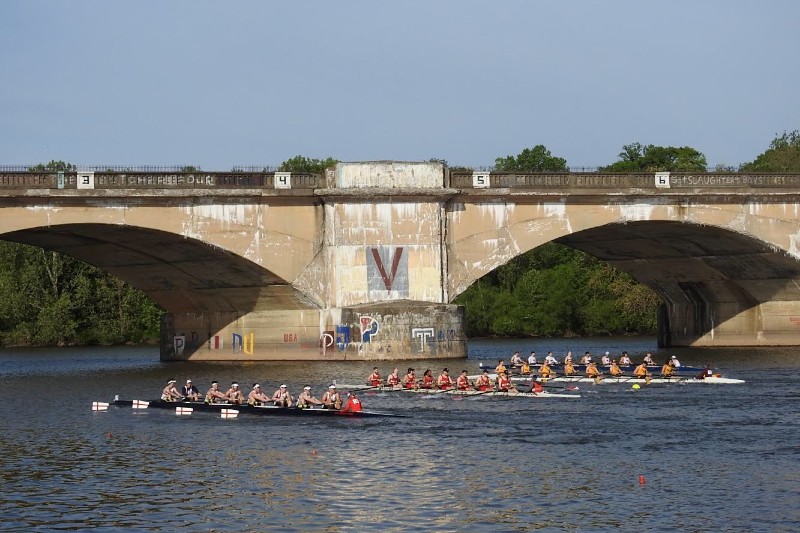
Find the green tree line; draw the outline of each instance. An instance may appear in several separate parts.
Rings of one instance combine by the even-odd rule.
[[[468,336],[539,336],[633,334],[654,333],[659,300],[647,287],[638,283],[626,274],[580,251],[554,243],[548,243],[515,258],[480,279],[456,300],[466,308],[467,332]],[[158,341],[161,308],[143,293],[105,272],[75,259],[30,246],[0,240],[0,344],[41,346],[146,343]],[[690,147],[665,147],[632,143],[623,147],[615,162],[599,170],[611,172],[666,171],[706,171],[705,155]],[[739,170],[745,172],[800,172],[800,132],[794,131],[776,136],[766,151],[751,162],[740,165]],[[526,172],[549,171],[568,171],[566,159],[555,156],[543,145],[537,145],[514,156],[497,157],[495,170]],[[280,171],[322,173],[337,162],[334,158],[314,159],[298,155],[281,164]],[[75,170],[73,165],[56,160],[30,168],[34,170]]]

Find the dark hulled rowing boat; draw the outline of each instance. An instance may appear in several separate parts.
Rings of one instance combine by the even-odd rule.
[[[146,403],[146,408],[151,408],[175,410],[177,408],[188,408],[194,411],[220,413],[224,410],[233,410],[243,413],[261,415],[295,416],[306,417],[353,417],[357,418],[376,417],[402,417],[406,415],[385,412],[364,410],[359,412],[345,413],[332,409],[312,408],[282,407],[269,405],[261,406],[239,405],[227,403],[207,404],[203,402],[177,401],[169,402],[158,399],[145,402],[133,400],[126,400],[114,399],[113,405],[121,407],[133,407],[137,403],[141,406]]]

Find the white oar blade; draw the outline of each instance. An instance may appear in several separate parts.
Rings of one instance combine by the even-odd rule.
[[[108,409],[109,405],[109,403],[105,402],[93,402],[92,405],[92,410],[95,411],[104,411]]]
[[[234,418],[238,416],[239,412],[238,410],[232,409],[222,409],[221,412],[221,418]]]
[[[149,401],[135,400],[133,400],[132,404],[132,408],[135,409],[145,409],[149,407]]]
[[[193,412],[193,408],[177,406],[175,410],[176,415],[189,415]]]

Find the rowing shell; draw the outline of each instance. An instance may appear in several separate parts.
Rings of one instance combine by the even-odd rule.
[[[692,373],[696,375],[705,369],[699,367],[687,366],[674,367],[674,371],[680,373]],[[486,369],[492,372],[496,369],[496,365],[489,364],[480,362],[478,367],[482,370]],[[521,367],[508,364],[505,369],[512,373],[519,373]],[[618,365],[622,371],[633,371],[637,365]],[[583,364],[572,364],[577,371],[585,371],[587,365]],[[648,370],[653,371],[659,371],[663,365],[647,365]],[[598,369],[608,371],[611,365],[604,365],[596,364]],[[552,365],[549,367],[554,370],[563,368],[563,363]],[[534,365],[529,365],[531,369],[539,369],[541,366],[541,362]]]
[[[406,415],[384,412],[363,410],[359,412],[345,413],[333,409],[311,408],[302,409],[294,407],[289,408],[269,405],[261,406],[239,405],[227,403],[209,404],[202,402],[171,402],[160,400],[154,400],[147,402],[136,400],[122,400],[116,399],[112,404],[121,407],[132,407],[136,402],[147,403],[149,408],[165,409],[188,408],[198,411],[220,413],[224,410],[233,409],[242,413],[262,415],[297,416],[348,417],[402,417]]]
[[[740,384],[746,382],[740,379],[726,378],[719,376],[713,376],[700,379],[693,377],[685,376],[663,377],[653,377],[649,379],[629,376],[611,377],[613,376],[605,376],[598,378],[594,378],[583,376],[560,376],[549,378],[537,378],[537,380],[542,382],[581,383],[599,383],[608,384],[631,383],[682,383],[693,384],[698,383],[713,384]],[[530,381],[530,377],[512,377],[511,380],[515,382],[526,382]],[[489,374],[490,379],[496,379],[496,374]],[[468,376],[468,379],[477,379],[477,376]]]
[[[398,386],[395,387],[391,386],[367,387],[363,385],[338,385],[339,388],[343,389],[364,390],[382,392],[401,392],[434,395],[445,394],[459,396],[489,396],[504,397],[527,398],[580,398],[580,394],[555,393],[544,391],[536,393],[532,392],[506,391],[488,391],[466,390],[449,389],[445,390],[435,389],[409,389]]]

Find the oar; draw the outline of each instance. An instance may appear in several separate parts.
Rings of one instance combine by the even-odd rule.
[[[387,387],[386,385],[380,384],[382,385],[370,386],[361,388],[351,389],[349,389],[353,392],[359,392],[372,390]]]

